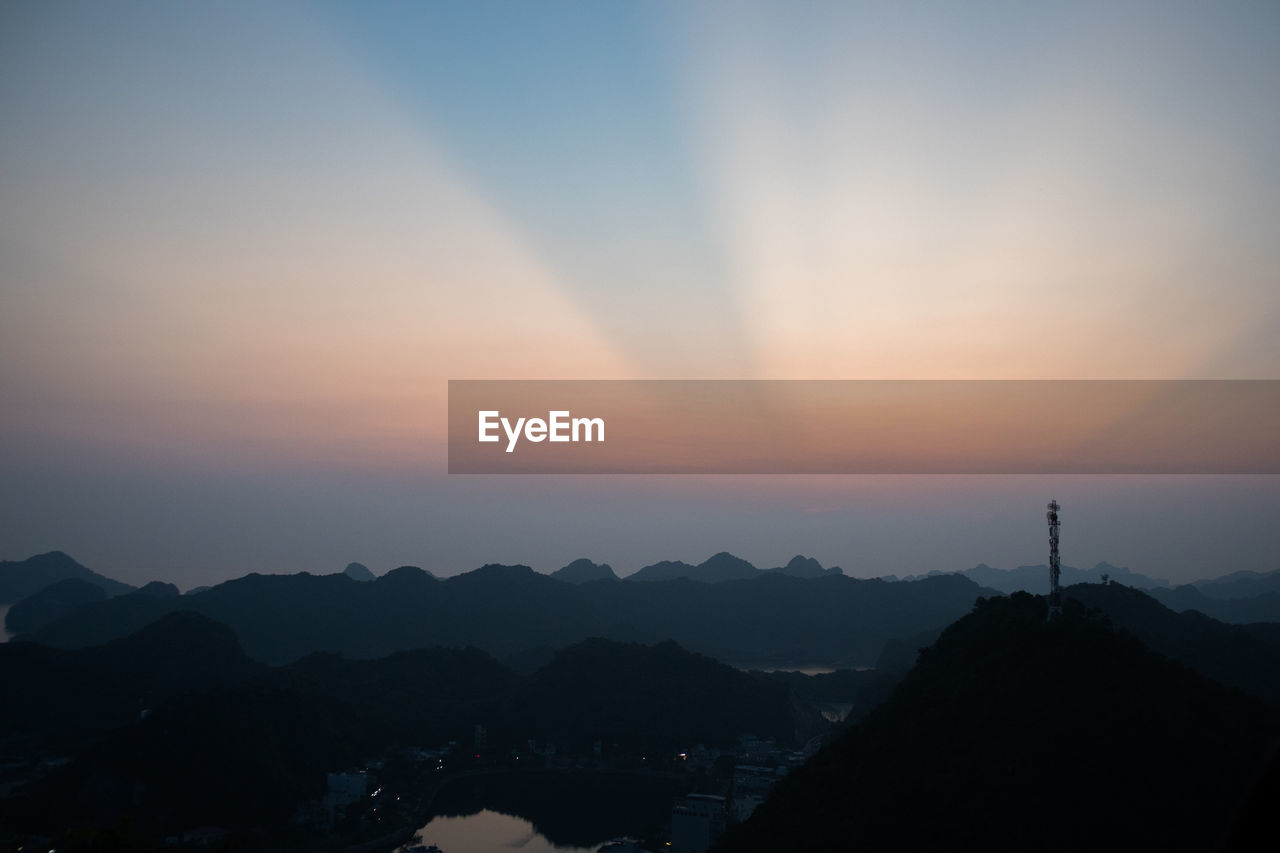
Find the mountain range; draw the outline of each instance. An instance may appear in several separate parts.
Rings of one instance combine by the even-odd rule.
[[[723,849],[1144,849],[1207,850],[1225,835],[1260,769],[1267,745],[1280,731],[1280,624],[1227,625],[1200,612],[1177,612],[1141,590],[1112,581],[1066,587],[1063,619],[1047,621],[1044,600],[1018,591],[1007,597],[958,573],[900,582],[855,579],[817,567],[816,577],[767,570],[734,579],[745,563],[726,553],[693,567],[704,576],[619,582],[609,567],[576,560],[564,581],[521,566],[493,565],[442,580],[410,566],[368,580],[358,569],[330,575],[249,575],[187,596],[160,582],[112,598],[82,577],[65,578],[15,606],[21,621],[45,605],[49,622],[0,647],[0,680],[17,700],[0,707],[12,767],[33,766],[51,754],[75,757],[31,780],[0,822],[17,831],[42,832],[75,822],[102,825],[129,811],[151,837],[204,823],[245,827],[277,824],[323,789],[324,774],[400,744],[466,741],[478,723],[501,750],[549,740],[581,754],[597,742],[626,751],[661,753],[695,743],[726,745],[747,732],[798,745],[825,726],[815,707],[826,702],[855,708],[841,735],[785,781]],[[744,673],[718,661],[876,662],[881,671],[822,675]],[[1238,575],[1215,586],[1221,595],[1268,589],[1271,575]],[[792,560],[794,571],[814,573],[813,565]]]
[[[995,589],[1006,594],[1021,591],[1036,594],[1045,591],[1049,571],[1047,565],[1024,565],[1010,570],[998,569],[983,563],[959,573],[981,585]],[[1081,583],[1099,583],[1105,575],[1111,580],[1130,586],[1147,589],[1170,587],[1169,581],[1154,578],[1105,562],[1100,562],[1091,569],[1081,569],[1065,565],[1061,567],[1060,583],[1065,586]],[[903,580],[913,580],[945,573],[934,571],[924,575],[905,576]]]
[[[1280,570],[1264,573],[1249,571],[1235,572],[1218,578],[1198,580],[1191,584],[1177,585],[1101,561],[1092,570],[1062,566],[1061,582],[1064,586],[1101,583],[1104,578],[1132,587],[1144,589],[1166,606],[1179,612],[1195,610],[1221,621],[1238,624],[1280,621]],[[1044,591],[1049,568],[1045,565],[1021,566],[1011,570],[1003,570],[980,564],[959,573],[979,584],[1007,594],[1019,591],[1039,593]],[[945,574],[941,572],[931,572],[926,575],[908,576],[903,579],[908,581]]]
[[[271,664],[287,663],[317,650],[371,659],[400,650],[434,646],[474,646],[502,658],[543,649],[557,649],[589,637],[647,643],[673,639],[688,649],[726,661],[825,661],[832,664],[871,665],[887,640],[946,625],[968,610],[976,596],[993,593],[959,576],[929,578],[912,584],[862,580],[828,572],[812,579],[758,571],[749,579],[702,583],[683,578],[649,582],[565,583],[524,566],[493,565],[441,580],[417,568],[401,567],[371,581],[356,581],[345,575],[249,575],[192,595],[154,595],[150,589],[85,604],[20,637],[65,649],[97,645],[138,630],[166,613],[188,608],[231,626],[251,657]]]
[[[555,579],[571,583],[585,583],[600,580],[646,581],[684,579],[708,583],[748,579],[769,573],[805,578],[844,574],[840,567],[825,568],[815,559],[798,554],[784,566],[762,569],[728,552],[719,552],[701,563],[692,564],[679,560],[666,560],[647,565],[622,578],[610,565],[580,558],[549,574]],[[1151,591],[1163,600],[1181,602],[1175,595],[1190,596],[1185,603],[1202,602],[1202,597],[1221,603],[1280,593],[1280,569],[1269,572],[1240,571],[1177,586],[1164,579],[1154,578],[1104,561],[1090,569],[1062,566],[1061,584],[1098,583],[1105,576],[1115,582]],[[60,550],[18,561],[0,561],[0,604],[16,602],[59,580],[73,576],[94,583],[112,597],[135,588],[90,571]],[[934,571],[917,575],[882,575],[884,581],[914,581],[947,574],[961,574],[978,584],[1007,594],[1017,591],[1040,593],[1044,588],[1049,568],[1044,564],[1019,566],[1005,571],[983,563],[959,572]],[[351,562],[342,573],[358,581],[371,581],[377,576],[363,563]],[[199,592],[209,588],[203,585],[188,592]]]
[[[1237,572],[1220,578],[1203,580],[1169,589],[1152,590],[1152,595],[1170,608],[1181,611],[1195,610],[1225,622],[1241,623],[1280,621],[1280,569],[1269,573]]]
[[[378,577],[357,562],[338,575],[251,575],[179,596],[175,586],[154,582],[138,590],[94,573],[59,551],[0,566],[10,589],[34,586],[46,576],[56,581],[10,607],[5,624],[11,632],[59,647],[96,645],[137,630],[165,613],[188,607],[232,626],[253,658],[279,664],[322,649],[368,658],[427,645],[476,645],[506,660],[520,655],[540,665],[552,650],[590,636],[650,643],[672,638],[690,648],[726,661],[873,665],[889,642],[905,641],[905,655],[960,615],[978,594],[1043,588],[1048,568],[1028,565],[1008,572],[981,565],[962,573],[935,573],[898,582],[854,579],[801,555],[779,568],[762,570],[724,551],[697,565],[668,560],[647,566],[620,582],[611,566],[579,558],[548,577],[521,566],[490,566],[442,580],[418,568],[405,566]],[[1266,574],[1242,572],[1185,586],[1152,588],[1149,594],[1174,611],[1196,611],[1226,623],[1280,622],[1280,571]],[[1064,570],[1064,579],[1085,576],[1096,586],[1101,578],[1151,580],[1102,562],[1090,571]]]
[[[749,562],[726,552],[719,552],[698,565],[693,565],[680,561],[664,561],[643,567],[624,579],[628,581],[647,582],[680,579],[688,579],[706,583],[715,583],[737,580],[750,580],[764,573],[778,574],[801,578],[811,578],[843,574],[843,570],[838,567],[825,568],[815,559],[797,555],[786,566],[769,569],[759,569]]]

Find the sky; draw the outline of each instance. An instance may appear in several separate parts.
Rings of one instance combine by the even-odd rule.
[[[1062,501],[1064,563],[1086,567],[1103,560],[1174,581],[1280,567],[1277,477],[450,476],[444,471],[447,379],[1165,379],[1280,378],[1280,114],[1271,106],[1280,75],[1280,7],[1268,2],[1184,3],[44,3],[0,4],[0,560],[61,548],[96,570],[133,583],[160,578],[187,588],[257,571],[336,571],[354,559],[379,572],[410,563],[446,576],[490,562],[521,562],[547,572],[584,555],[626,572],[665,558],[696,562],[724,549],[768,567],[801,552],[862,577],[1045,562],[1044,502]]]

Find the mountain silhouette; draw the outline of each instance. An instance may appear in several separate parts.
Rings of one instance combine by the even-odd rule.
[[[1250,597],[1268,593],[1280,593],[1280,569],[1264,573],[1250,571],[1240,571],[1231,573],[1218,578],[1195,581],[1192,585],[1210,598],[1227,600]]]
[[[1247,627],[1223,623],[1196,611],[1175,612],[1144,591],[1113,583],[1074,585],[1063,590],[1064,597],[1077,600],[1107,616],[1114,625],[1131,633],[1153,650],[1193,668],[1203,675],[1228,686],[1236,687],[1280,705],[1280,650]]]
[[[1011,570],[998,569],[983,563],[959,573],[981,585],[1008,594],[1018,591],[1040,593],[1046,588],[1049,570],[1046,565],[1024,565]],[[1061,583],[1065,585],[1100,582],[1105,573],[1111,580],[1142,588],[1162,588],[1170,586],[1166,580],[1152,578],[1106,562],[1100,562],[1091,569],[1081,569],[1064,565],[1061,569]],[[906,576],[904,580],[915,580],[920,576]],[[943,573],[931,571],[930,576]]]
[[[1270,589],[1271,582],[1248,583],[1242,582],[1213,586],[1184,585],[1169,589],[1150,589],[1152,596],[1168,607],[1178,612],[1195,610],[1221,621],[1237,624],[1280,621],[1280,592]],[[1234,597],[1223,597],[1228,593],[1241,593]]]
[[[343,572],[343,574],[355,581],[365,582],[374,580],[375,576],[367,567],[360,563],[356,562],[352,562],[347,565]]]
[[[725,661],[826,661],[833,665],[865,666],[873,663],[887,641],[944,625],[966,612],[983,589],[956,575],[900,584],[828,574],[807,580],[753,569],[751,579],[704,584],[685,579],[639,583],[567,584],[524,566],[489,566],[440,581],[418,568],[402,567],[364,584],[343,575],[248,575],[197,594],[167,599],[137,593],[83,606],[23,637],[65,649],[96,645],[133,632],[174,609],[191,609],[232,627],[249,656],[267,663],[286,663],[316,651],[335,651],[351,657],[374,658],[400,650],[438,646],[475,646],[501,659],[538,649],[559,649],[590,637],[651,644],[672,638],[686,648]],[[732,567],[736,557],[715,564]]]
[[[5,616],[5,628],[13,634],[29,633],[67,615],[80,606],[105,600],[108,596],[101,586],[79,577],[69,577],[51,584],[11,606]]]
[[[748,580],[758,576],[759,570],[749,562],[726,552],[719,552],[706,560],[696,567],[696,574],[693,579],[712,583],[734,580]]]
[[[680,561],[664,561],[643,567],[625,578],[625,580],[646,582],[681,579],[687,579],[704,583],[717,583],[734,580],[750,580],[765,573],[780,574],[801,578],[814,578],[829,575],[841,575],[844,571],[838,567],[825,568],[815,559],[797,555],[786,566],[770,569],[758,569],[751,563],[726,552],[719,552],[696,566]]]
[[[1267,743],[1277,732],[1277,719],[1259,701],[1221,686],[1144,646],[1138,639],[1088,615],[1084,604],[1068,599],[1063,617],[1049,623],[1044,600],[1017,592],[1011,597],[986,600],[944,632],[883,704],[820,751],[810,762],[777,784],[767,801],[718,847],[718,851],[837,850],[1127,851],[1146,850],[1204,851],[1221,841],[1259,774]]]
[[[688,652],[670,641],[651,646],[591,638],[560,651],[551,662],[531,676],[511,701],[511,709],[501,720],[504,729],[582,752],[590,752],[595,740],[633,752],[673,752],[699,743],[727,748],[742,735],[772,736],[785,745],[800,742],[823,728],[816,711],[798,716],[786,685],[737,670],[706,657]]]
[[[0,605],[17,602],[34,594],[52,583],[69,578],[76,578],[87,581],[101,588],[110,597],[133,591],[134,587],[106,577],[88,569],[61,551],[52,551],[20,561],[0,561]]]
[[[171,583],[156,581],[152,581],[128,594],[142,596],[146,596],[160,598],[175,598],[180,597],[181,593],[177,586]]]
[[[93,730],[114,728],[137,720],[141,712],[167,699],[243,680],[263,670],[244,654],[234,633],[226,626],[187,610],[169,613],[135,633],[92,648],[70,651],[22,642],[0,643],[0,668],[7,690],[22,701],[0,703],[0,728],[9,733],[31,732],[67,738]]]
[[[843,574],[843,570],[838,567],[824,568],[817,559],[797,555],[790,560],[786,566],[765,570],[771,572],[801,578],[815,578],[830,574],[839,575]]]
[[[697,567],[681,561],[662,561],[643,567],[625,578],[625,580],[642,582],[665,581],[679,579],[686,579],[697,580]]]
[[[570,583],[586,583],[601,580],[617,581],[618,577],[610,565],[606,564],[597,564],[586,558],[579,558],[551,574],[553,578]]]

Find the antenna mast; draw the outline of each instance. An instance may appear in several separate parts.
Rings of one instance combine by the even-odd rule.
[[[1049,563],[1050,581],[1050,592],[1048,617],[1051,620],[1062,613],[1059,581],[1060,577],[1059,532],[1060,524],[1058,514],[1060,507],[1055,498],[1049,502],[1046,516],[1049,529],[1050,559]]]

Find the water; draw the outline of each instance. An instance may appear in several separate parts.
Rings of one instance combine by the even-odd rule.
[[[798,672],[808,676],[828,674],[835,672],[836,668],[823,665],[764,665],[758,666],[740,667],[746,670],[757,670],[768,673],[777,672]]]
[[[824,718],[828,721],[834,723],[839,723],[846,719],[853,706],[852,703],[818,703],[816,706]]]
[[[0,642],[5,642],[9,640],[12,635],[4,626],[5,619],[11,606],[12,605],[0,605]]]
[[[785,663],[781,664],[777,662],[749,662],[747,663],[734,663],[730,665],[741,671],[758,671],[767,673],[780,672],[799,672],[808,676],[834,673],[839,668],[819,663]]]
[[[527,853],[596,853],[598,846],[584,847],[557,846],[536,830],[530,821],[486,809],[474,814],[460,817],[436,817],[416,834],[421,843],[437,845],[443,853],[510,853],[513,849]]]
[[[417,834],[423,843],[436,845],[445,853],[486,853],[519,849],[529,851],[586,851],[593,853],[605,842],[620,837],[649,837],[668,830],[672,800],[689,792],[687,774],[601,772],[523,771],[483,773],[460,777],[446,783],[434,796],[430,807],[436,816]]]

